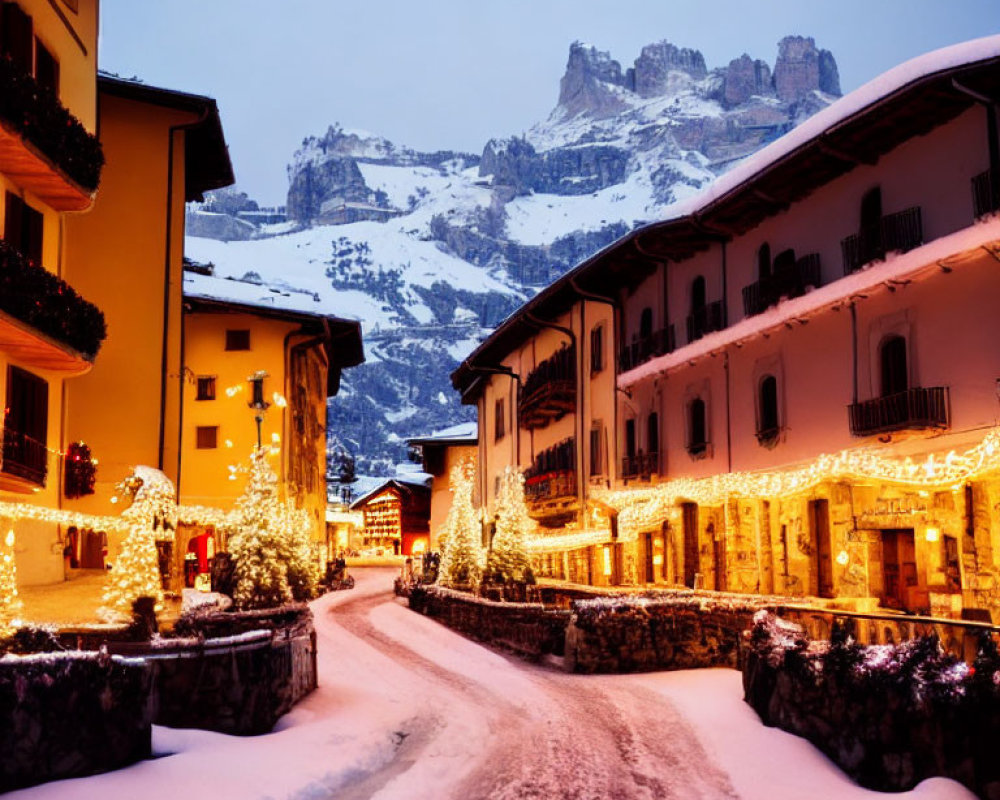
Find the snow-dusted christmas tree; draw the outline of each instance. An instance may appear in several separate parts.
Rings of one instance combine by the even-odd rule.
[[[483,552],[480,542],[481,537],[479,519],[472,503],[472,493],[474,477],[474,468],[470,462],[465,462],[452,468],[450,475],[450,488],[453,496],[452,503],[439,538],[442,554],[438,582],[444,585],[465,585],[477,583],[481,578],[483,563]]]
[[[109,571],[104,593],[102,613],[107,619],[131,619],[134,601],[141,597],[153,597],[155,610],[162,610],[163,593],[156,539],[172,539],[176,523],[176,498],[173,484],[161,471],[140,466],[117,487],[115,501],[131,501],[131,505],[122,512],[122,517],[130,523],[129,532],[122,544],[120,552]]]
[[[18,595],[16,575],[16,562],[14,550],[15,536],[13,529],[10,529],[4,538],[0,558],[0,636],[5,636],[11,633],[16,625],[15,620],[15,615],[22,605]]]
[[[531,576],[530,563],[525,544],[526,535],[535,527],[530,518],[525,500],[523,475],[516,469],[508,466],[501,477],[497,505],[496,529],[486,568],[487,575],[502,582],[510,581],[524,582]]]
[[[234,564],[234,603],[239,608],[247,609],[273,607],[294,599],[305,600],[313,596],[318,576],[316,564],[310,557],[307,518],[279,498],[278,479],[269,462],[270,447],[256,448],[251,457],[246,488],[235,504],[233,532],[230,537],[228,548]]]

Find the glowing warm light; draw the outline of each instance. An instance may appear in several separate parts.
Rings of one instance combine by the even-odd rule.
[[[285,397],[278,392],[274,392],[272,396],[273,401],[275,406],[283,408],[287,406],[287,401]]]
[[[927,542],[935,542],[939,541],[940,535],[940,530],[936,527],[927,527],[925,530],[925,538]]]
[[[231,448],[234,446],[232,440],[228,439],[225,440],[225,445],[227,448]]]
[[[15,533],[13,529],[10,529],[6,535],[5,539],[5,543],[8,548],[13,548],[15,544]]]
[[[280,434],[276,432],[275,432],[271,434],[271,439],[272,443],[276,444],[280,443],[281,439]]]
[[[652,562],[655,566],[661,566],[663,563],[663,554],[654,554]]]
[[[838,554],[836,558],[836,562],[842,566],[846,566],[849,561],[849,556],[846,550],[841,550]]]
[[[612,576],[612,562],[611,547],[606,545],[603,549],[603,574],[606,576]]]

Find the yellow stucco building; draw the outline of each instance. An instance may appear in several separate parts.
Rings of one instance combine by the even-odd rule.
[[[183,418],[181,426],[182,457],[177,488],[181,505],[231,509],[245,482],[235,470],[259,444],[271,447],[283,497],[308,512],[318,563],[326,561],[326,399],[339,389],[341,370],[363,361],[360,322],[342,319],[308,307],[314,303],[310,295],[303,300],[285,297],[286,307],[275,307],[273,294],[253,284],[213,278],[204,267],[194,265],[185,275]],[[177,551],[182,557],[191,537],[205,534],[205,526],[184,526],[178,535]]]
[[[21,583],[47,583],[63,578],[63,546],[60,529],[50,516],[62,506],[63,456],[70,438],[65,416],[66,394],[72,383],[90,370],[104,338],[104,320],[85,290],[73,284],[66,267],[73,248],[66,227],[71,214],[90,209],[101,177],[103,158],[97,136],[96,55],[97,33],[97,1],[83,0],[71,3],[28,0],[0,5],[0,89],[5,99],[0,117],[0,173],[3,240],[0,247],[0,395],[4,400],[2,450],[0,454],[0,516],[5,540],[9,530],[16,534],[15,550]]]

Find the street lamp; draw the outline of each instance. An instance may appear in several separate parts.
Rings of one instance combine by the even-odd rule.
[[[254,418],[257,426],[257,444],[258,450],[262,445],[262,426],[265,412],[270,405],[264,398],[264,391],[263,386],[264,380],[269,374],[265,371],[258,371],[249,377],[249,381],[251,386],[251,399],[248,403],[248,407],[256,411]]]

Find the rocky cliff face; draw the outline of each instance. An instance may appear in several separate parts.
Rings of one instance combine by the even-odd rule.
[[[703,55],[697,50],[685,48],[678,48],[666,41],[644,46],[629,74],[628,87],[644,98],[657,97],[675,92],[684,81],[677,81],[677,73],[695,80],[701,80],[708,75]]]
[[[803,98],[814,91],[818,91],[840,96],[839,75],[834,57],[829,51],[817,49],[812,37],[790,36],[781,40],[774,72],[774,87],[778,98],[785,102],[794,102]]]

